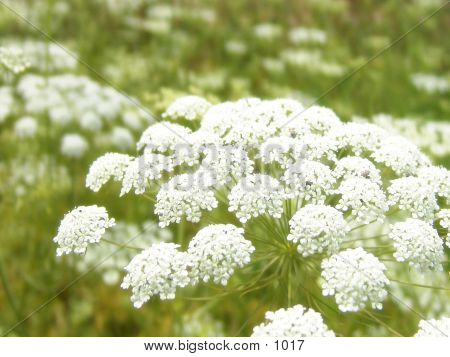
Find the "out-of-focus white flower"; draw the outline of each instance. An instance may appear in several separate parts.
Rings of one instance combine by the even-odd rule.
[[[412,267],[422,271],[433,270],[442,271],[442,261],[444,257],[443,241],[439,236],[437,231],[429,224],[420,220],[414,219],[407,219],[406,221],[397,223],[391,226],[391,230],[389,237],[393,240],[396,251],[394,255],[397,261],[407,263]]]
[[[4,86],[5,87],[0,87],[0,123],[1,123],[8,117],[12,110],[13,102],[14,104],[14,97],[13,95],[12,88]]]
[[[191,281],[189,270],[191,266],[191,262],[187,253],[178,251],[179,245],[165,242],[154,244],[134,257],[125,269],[127,273],[121,285],[122,289],[127,289],[131,288],[132,292],[131,300],[136,308],[139,308],[153,296],[158,295],[163,300],[175,299],[175,293],[177,288],[187,286]]]
[[[414,218],[422,219],[426,221],[429,221],[433,219],[435,211],[439,209],[435,194],[435,188],[427,183],[425,180],[417,177],[404,177],[392,181],[390,186],[388,187],[389,199],[389,204],[392,206],[397,205],[401,210],[405,210],[410,212]]]
[[[327,37],[325,32],[319,29],[302,27],[298,27],[290,30],[288,36],[290,41],[294,44],[303,44],[308,43],[323,44],[327,41]]]
[[[193,174],[184,174],[173,177],[170,181],[164,184],[159,191],[156,198],[155,213],[159,218],[159,225],[163,228],[173,223],[180,223],[183,216],[186,216],[186,220],[194,223],[199,222],[202,214],[201,211],[204,210],[210,211],[218,206],[218,202],[214,194],[212,187],[213,181],[207,172],[197,172]]]
[[[281,35],[282,31],[280,26],[276,24],[270,23],[263,23],[256,25],[254,28],[254,34],[258,39],[265,40],[273,40],[277,38]]]
[[[117,182],[121,181],[124,177],[125,172],[133,157],[123,154],[117,153],[107,153],[94,161],[90,167],[86,179],[86,187],[97,193],[103,185],[112,178]]]
[[[9,71],[16,75],[22,73],[31,65],[21,49],[17,47],[0,47],[0,64]]]
[[[244,55],[247,51],[247,47],[246,44],[238,40],[230,40],[225,43],[225,50],[230,54],[238,56]]]
[[[38,124],[35,118],[31,117],[23,117],[15,122],[14,127],[14,131],[18,138],[29,138],[34,137],[38,128]]]
[[[163,118],[168,118],[173,120],[184,119],[191,121],[202,119],[201,118],[204,114],[212,105],[205,99],[201,97],[191,95],[187,96],[181,97],[172,102],[165,112],[162,115]]]
[[[65,215],[59,226],[57,236],[52,240],[59,245],[56,253],[58,256],[73,252],[77,254],[85,254],[88,244],[93,243],[98,243],[107,228],[114,226],[115,222],[113,218],[109,218],[108,214],[105,208],[94,205],[92,206],[80,206],[74,209]]]
[[[290,232],[286,239],[298,245],[296,246],[299,253],[306,257],[316,253],[321,253],[325,251],[332,253],[336,253],[345,237],[350,229],[341,212],[332,207],[324,205],[314,205],[310,204],[305,206],[295,213],[289,223],[290,227]]]
[[[430,94],[440,93],[444,93],[450,91],[450,82],[446,78],[437,76],[432,74],[418,73],[411,76],[411,80],[414,86],[419,90],[425,91]]]
[[[134,138],[132,134],[128,128],[122,127],[117,126],[115,127],[114,127],[110,135],[110,139],[113,146],[120,150],[128,150],[133,147],[134,143]]]
[[[285,197],[284,190],[279,181],[270,176],[261,174],[245,176],[232,188],[228,196],[229,202],[228,210],[235,213],[240,222],[245,223],[252,218],[267,214],[275,218],[280,218],[283,211],[283,201]]]
[[[218,284],[226,285],[236,268],[242,268],[250,262],[251,255],[255,249],[250,241],[246,240],[243,235],[245,230],[230,224],[218,224],[208,226],[200,230],[189,243],[188,253],[191,257],[193,261],[192,276],[197,279],[207,282],[211,280]]]
[[[101,130],[103,125],[101,117],[96,113],[91,111],[90,111],[83,114],[80,119],[80,124],[81,128],[94,132],[97,132]]]
[[[351,311],[355,312],[365,308],[368,303],[375,309],[382,309],[382,302],[387,296],[386,286],[390,283],[384,273],[386,267],[373,255],[360,248],[344,250],[343,251],[330,257],[322,262],[322,278],[325,280],[322,286],[324,296],[335,296],[336,301],[341,311],[346,312]]]
[[[362,222],[367,224],[374,220],[383,221],[386,213],[389,207],[385,193],[379,185],[371,180],[363,177],[355,177],[344,180],[336,191],[341,197],[336,207],[338,209],[344,212],[350,211],[351,217],[355,218],[357,222]]]
[[[335,337],[334,332],[328,329],[323,320],[322,316],[317,312],[312,309],[307,309],[301,305],[297,305],[290,308],[284,309],[280,309],[274,312],[267,312],[265,316],[266,321],[258,326],[254,327],[253,332],[251,337]]]
[[[77,134],[67,134],[63,136],[61,143],[61,153],[65,156],[72,158],[81,158],[85,154],[89,147],[89,145],[85,138]]]
[[[421,320],[419,323],[419,328],[418,332],[413,337],[450,337],[450,318],[444,317],[438,320],[434,319],[426,320]]]

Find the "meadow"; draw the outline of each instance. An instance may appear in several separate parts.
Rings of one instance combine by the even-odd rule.
[[[450,5],[445,0],[39,0],[0,1],[0,333],[11,336],[250,336],[267,312],[300,304],[318,312],[336,336],[414,336],[420,321],[445,318],[450,332],[449,222],[440,212],[450,212]],[[421,176],[423,152],[443,177],[435,197],[414,195],[423,185],[412,186],[399,193],[413,198],[393,203],[378,226],[351,231],[344,247],[355,249],[361,247],[384,259],[391,284],[379,310],[381,296],[365,299],[355,311],[329,296],[323,296],[320,286],[325,278],[316,269],[329,254],[297,248],[300,233],[290,223],[299,206],[297,181],[291,183],[292,195],[281,206],[282,215],[256,213],[248,223],[241,193],[228,187],[243,173],[230,170],[233,182],[224,177],[224,187],[200,193],[196,199],[200,206],[211,198],[211,207],[204,206],[200,223],[188,214],[173,218],[169,206],[173,193],[168,186],[164,200],[154,185],[141,195],[131,192],[119,197],[123,175],[99,189],[105,183],[95,175],[93,162],[109,152],[119,153],[122,159],[138,157],[145,146],[163,142],[169,135],[160,124],[188,137],[192,130],[221,128],[206,111],[231,101],[263,115],[278,98],[288,98],[303,106],[329,107],[343,123],[374,124],[407,140],[393,143],[420,156],[409,168],[408,156],[391,165],[381,154],[373,176],[393,196],[386,186],[395,180]],[[153,295],[149,301],[130,301],[131,292],[119,286],[127,274],[125,267],[143,249],[162,242],[174,242],[187,252],[191,238],[209,224],[231,224],[245,228],[245,237],[256,247],[256,252],[241,242],[232,263],[234,275],[222,271],[201,276],[202,271],[213,268],[199,264],[195,283],[181,283],[172,301]],[[79,206],[99,205],[115,218],[116,226],[107,229],[101,244],[91,244],[83,254],[56,254],[59,246],[53,240],[65,214]],[[388,226],[408,219],[424,219],[441,246],[403,258],[403,266],[394,253]],[[247,150],[255,172],[280,176],[285,163],[261,159],[250,149]],[[242,128],[226,127],[226,135],[241,135],[246,146],[264,125],[242,116]],[[323,191],[323,202],[312,194],[314,204],[325,203],[337,208],[345,191]],[[191,95],[202,99],[192,106],[193,117],[186,115],[188,105],[176,107],[176,100]],[[187,158],[173,171],[174,175],[195,174]],[[338,158],[359,156],[355,147],[339,147]],[[358,222],[355,206],[342,216],[350,223]],[[171,174],[160,171],[158,180],[168,182]],[[314,134],[327,136],[330,129],[316,128]],[[238,102],[241,98],[261,98],[263,102]],[[282,193],[268,193],[270,202],[276,202]],[[162,152],[173,150],[172,142],[164,143]],[[225,196],[237,200],[233,211]],[[373,126],[367,126],[370,138],[377,135]],[[372,175],[372,165],[359,176]],[[286,245],[283,239],[291,233],[294,237]],[[441,270],[429,256],[435,253]],[[278,256],[278,239],[285,255]],[[217,210],[213,199],[205,193],[216,194]],[[224,123],[233,112],[223,112]],[[371,246],[370,236],[380,240]]]

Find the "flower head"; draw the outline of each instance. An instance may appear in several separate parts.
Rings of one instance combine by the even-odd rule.
[[[317,312],[312,309],[307,309],[301,305],[297,305],[286,309],[280,309],[274,312],[267,312],[265,316],[266,322],[254,327],[252,337],[334,337],[334,332],[328,329],[323,320],[322,316]]]
[[[52,240],[58,244],[57,253],[58,256],[73,252],[77,254],[85,254],[88,244],[93,243],[98,243],[107,228],[114,226],[115,222],[114,218],[109,218],[108,214],[105,208],[94,205],[92,206],[80,206],[74,209],[65,215],[59,226],[57,236]]]
[[[330,257],[322,262],[322,277],[325,281],[322,286],[324,296],[334,295],[340,310],[344,312],[351,311],[359,311],[369,304],[375,309],[382,309],[382,302],[387,296],[386,286],[390,283],[384,273],[386,267],[373,255],[360,248],[344,250],[343,251]]]

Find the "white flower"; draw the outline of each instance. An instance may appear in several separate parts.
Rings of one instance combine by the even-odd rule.
[[[194,223],[199,222],[202,214],[201,210],[211,211],[218,206],[218,202],[211,187],[213,182],[209,174],[205,172],[197,172],[193,174],[184,174],[176,176],[162,186],[157,195],[157,201],[155,207],[155,214],[157,214],[160,220],[159,225],[163,228],[173,223],[180,223],[183,216],[186,216],[186,220]]]
[[[118,126],[114,127],[110,135],[110,141],[113,146],[120,150],[128,150],[132,148],[134,144],[134,138],[130,130],[124,127],[123,127]]]
[[[343,240],[350,229],[341,212],[332,207],[324,205],[314,205],[310,204],[305,206],[295,213],[289,223],[290,227],[290,233],[286,239],[298,245],[297,249],[299,253],[306,257],[316,253],[321,253],[325,251],[333,253],[337,252]]]
[[[371,181],[380,185],[382,184],[381,180],[381,176],[380,172],[371,161],[363,158],[358,157],[348,156],[338,161],[335,168],[333,173],[336,178],[341,179],[348,179],[354,177],[360,177],[371,180]]]
[[[24,117],[15,122],[14,131],[18,138],[29,138],[34,137],[38,128],[38,125],[37,120],[31,117]]]
[[[450,171],[443,167],[431,166],[429,167],[425,167],[419,170],[418,177],[422,179],[429,185],[434,187],[434,190],[437,196],[445,198],[450,202]]]
[[[84,254],[89,243],[98,243],[107,228],[114,226],[115,222],[113,218],[110,219],[105,208],[94,205],[92,206],[80,206],[74,209],[65,215],[59,226],[57,236],[52,240],[59,245],[56,253],[58,256],[73,252],[77,254]]]
[[[132,160],[127,167],[122,180],[122,188],[120,194],[122,196],[127,193],[133,188],[137,195],[144,193],[147,189],[148,183],[162,178],[163,172],[171,172],[173,169],[173,162],[172,157],[153,153],[148,150],[144,150],[144,153],[140,156]]]
[[[331,109],[324,107],[314,105],[300,112],[293,120],[297,120],[302,121],[310,128],[311,133],[324,135],[331,131],[341,127],[342,123],[335,113]]]
[[[10,71],[14,74],[18,74],[25,71],[30,65],[27,59],[22,50],[22,49],[14,47],[0,47],[0,64]]]
[[[138,151],[143,148],[153,149],[163,153],[168,150],[172,150],[179,144],[183,144],[187,143],[186,137],[192,132],[189,128],[176,124],[168,122],[159,122],[148,127],[143,133],[137,144]]]
[[[280,218],[283,211],[284,190],[277,179],[267,175],[257,174],[244,177],[232,188],[228,196],[229,202],[228,210],[235,213],[240,222],[245,223],[251,218],[255,218],[264,214],[267,214],[275,218]]]
[[[293,307],[285,309],[280,309],[274,312],[267,312],[265,316],[266,322],[254,327],[253,332],[251,337],[335,337],[334,332],[328,329],[323,320],[322,316],[317,312],[312,309],[306,309],[301,305],[297,305]]]
[[[154,295],[159,295],[162,300],[169,300],[175,298],[176,288],[188,286],[191,281],[189,271],[191,264],[188,254],[183,252],[178,251],[179,245],[171,243],[162,242],[154,244],[134,257],[125,269],[127,273],[121,285],[123,289],[132,289],[132,293],[131,300],[136,308],[139,308]]]
[[[114,153],[107,153],[94,161],[90,167],[86,180],[86,187],[97,193],[102,186],[112,178],[117,182],[122,180],[127,169],[133,157],[124,154]]]
[[[386,131],[376,125],[370,124],[352,123],[348,123],[341,126],[339,126],[330,131],[328,136],[337,142],[338,148],[342,150],[347,149],[351,151],[354,155],[359,156],[367,152],[371,152],[377,149],[380,145],[383,139],[388,135]]]
[[[172,102],[165,112],[162,115],[163,118],[169,118],[173,120],[184,119],[191,121],[195,120],[199,120],[204,114],[212,105],[205,99],[201,97],[191,95],[187,96],[181,97]]]
[[[415,87],[419,90],[425,91],[430,94],[439,93],[444,93],[450,90],[450,82],[444,77],[440,77],[432,74],[422,73],[416,73],[411,76],[411,80]]]
[[[421,320],[419,323],[419,328],[418,332],[413,337],[450,337],[450,318],[446,317],[442,317],[442,318],[438,320],[434,319],[426,320]]]
[[[450,249],[450,209],[443,209],[437,213],[437,218],[440,222],[440,226],[447,230],[446,244]]]
[[[85,154],[89,147],[89,145],[85,138],[77,134],[67,134],[63,136],[61,144],[61,153],[65,156],[72,158],[81,158]]]
[[[395,251],[394,256],[398,262],[406,262],[412,267],[422,271],[433,270],[438,271],[442,271],[442,261],[444,257],[443,241],[439,236],[437,231],[429,224],[420,220],[414,219],[406,219],[408,220],[391,225],[391,230],[389,236],[394,242]]]
[[[97,132],[101,130],[103,125],[102,118],[98,114],[93,111],[88,111],[81,116],[80,120],[80,124],[81,128],[94,132]]]
[[[416,174],[418,170],[422,167],[431,165],[429,159],[422,153],[418,147],[406,139],[400,136],[390,136],[382,140],[379,147],[371,156],[377,163],[381,163],[390,168],[398,175],[403,175]]]
[[[290,30],[288,35],[290,41],[294,44],[315,43],[320,44],[324,44],[327,40],[327,36],[325,32],[319,29],[301,27],[297,27]]]
[[[299,197],[314,203],[323,203],[328,195],[332,193],[333,187],[336,182],[331,170],[327,165],[314,161],[300,159],[288,168],[283,175],[281,179],[287,186],[287,193],[291,199]]]
[[[200,230],[189,243],[188,253],[191,257],[193,261],[193,265],[192,276],[207,283],[210,279],[225,286],[232,275],[237,267],[242,268],[250,262],[251,255],[255,249],[250,241],[246,240],[243,235],[244,231],[242,228],[238,228],[230,224],[219,224],[208,226]]]
[[[243,177],[252,173],[254,168],[254,162],[249,159],[247,153],[243,148],[230,145],[224,146],[211,146],[203,150],[204,156],[202,163],[201,170],[205,170],[206,172],[210,173],[217,186],[222,186],[227,184],[233,180],[238,180]]]
[[[423,179],[415,177],[404,177],[391,181],[391,185],[388,189],[389,197],[389,204],[392,206],[397,204],[400,209],[410,211],[413,217],[429,221],[433,219],[435,210],[436,212],[439,208],[435,195],[435,188],[431,185],[430,185]]]
[[[300,141],[290,137],[284,136],[279,136],[268,138],[260,147],[258,156],[264,164],[278,163],[281,167],[285,169],[294,163],[296,155],[301,152],[302,146]]]
[[[375,309],[382,309],[382,302],[387,296],[386,286],[390,283],[384,273],[386,267],[373,255],[365,251],[361,248],[356,248],[343,251],[330,257],[322,262],[322,277],[325,281],[322,286],[324,296],[335,296],[336,301],[341,311],[346,312],[351,311],[355,312],[365,308],[368,303]]]
[[[350,212],[350,216],[355,218],[357,222],[362,222],[367,224],[374,220],[383,221],[386,213],[389,209],[385,194],[378,184],[370,180],[363,177],[353,177],[343,181],[340,186],[335,192],[341,196],[336,208],[344,212]]]

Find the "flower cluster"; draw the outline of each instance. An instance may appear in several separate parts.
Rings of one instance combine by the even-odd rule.
[[[220,224],[208,226],[200,230],[192,239],[189,244],[188,252],[194,261],[193,275],[197,278],[207,283],[210,279],[225,286],[237,266],[241,268],[249,263],[251,255],[255,249],[250,242],[243,237],[244,229],[238,228],[230,224],[225,225]]]
[[[108,214],[105,208],[94,205],[92,206],[80,206],[74,209],[65,215],[58,229],[58,232],[53,241],[59,245],[56,252],[58,256],[65,254],[69,254],[73,252],[77,254],[85,254],[88,244],[93,243],[98,243],[105,232],[107,228],[114,226],[115,222],[114,218],[109,218]]]
[[[439,236],[437,231],[429,224],[420,220],[414,219],[409,219],[404,222],[399,222],[393,225],[389,236],[394,242],[395,251],[394,256],[399,262],[406,262],[412,267],[423,271],[430,270],[442,270],[442,261],[444,256],[443,245],[443,241]]]
[[[334,337],[334,332],[328,329],[323,320],[322,316],[317,312],[312,309],[307,309],[301,305],[297,305],[287,309],[281,309],[274,312],[267,312],[265,316],[266,322],[254,327],[252,337]]]
[[[417,333],[416,333],[414,337],[450,337],[450,318],[446,317],[442,317],[444,318],[438,320],[434,319],[428,320],[421,320],[419,324],[419,329]]]
[[[254,250],[253,245],[243,237],[243,230],[232,225],[211,225],[200,230],[190,243],[187,252],[179,252],[179,245],[171,243],[157,243],[146,249],[133,258],[126,268],[127,273],[121,286],[125,289],[132,288],[131,300],[138,309],[154,295],[159,295],[161,299],[174,299],[176,289],[196,284],[200,281],[208,282],[210,279],[225,286],[236,268],[246,266],[250,261],[250,256]]]
[[[341,243],[350,229],[341,212],[332,207],[324,205],[314,205],[310,204],[298,210],[290,221],[290,233],[286,238],[297,245],[297,251],[305,257],[317,253],[321,253],[324,251],[334,253],[338,251]]]
[[[211,105],[208,101],[201,97],[195,96],[186,96],[177,99],[171,104],[163,114],[163,118],[168,118],[173,120],[184,119],[192,121],[200,119],[205,113]]]
[[[330,257],[322,262],[322,277],[325,281],[322,286],[324,296],[335,295],[336,301],[340,310],[344,312],[351,311],[358,311],[365,308],[368,303],[375,309],[382,309],[382,302],[387,296],[386,286],[390,283],[384,273],[386,267],[373,255],[360,248],[344,250],[343,251]]]

